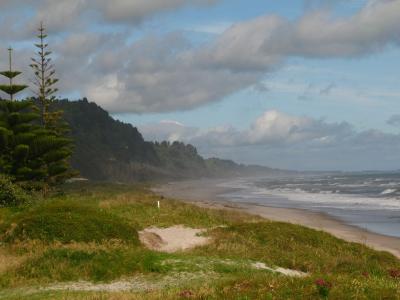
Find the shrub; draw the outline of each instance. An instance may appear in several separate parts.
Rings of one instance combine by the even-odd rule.
[[[136,229],[118,217],[100,210],[97,208],[71,201],[55,201],[36,206],[17,215],[11,222],[13,230],[9,230],[7,234],[3,237],[4,241],[9,242],[15,240],[40,240],[48,242],[58,241],[64,243],[68,243],[73,241],[80,242],[99,242],[114,239],[136,244],[139,244],[138,234]]]
[[[13,184],[9,178],[3,175],[0,175],[0,206],[16,206],[21,204],[27,201],[28,200],[28,196],[22,189],[22,188],[15,184]]]

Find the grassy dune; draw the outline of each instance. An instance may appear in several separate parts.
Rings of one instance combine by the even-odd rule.
[[[326,233],[291,224],[272,222],[257,217],[234,211],[205,209],[170,199],[162,199],[143,186],[87,184],[67,185],[62,192],[48,199],[39,199],[33,204],[18,208],[0,208],[0,299],[9,299],[325,299],[327,294],[329,299],[400,299],[400,261],[388,253],[371,250],[363,245],[342,241]],[[146,249],[138,241],[138,231],[149,226],[165,227],[180,224],[195,228],[208,228],[206,234],[213,240],[210,244],[187,251],[170,254],[157,252]],[[268,266],[292,269],[308,273],[306,278],[289,277],[266,270],[253,268],[255,263],[263,263]],[[92,290],[102,286],[102,291],[66,291],[67,287],[83,288],[89,286]],[[156,207],[157,201],[161,201],[161,210]]]

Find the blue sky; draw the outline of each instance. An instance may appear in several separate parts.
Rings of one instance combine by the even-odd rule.
[[[60,95],[72,98],[87,97],[109,111],[114,117],[137,126],[147,140],[163,139],[183,141],[194,144],[204,156],[217,156],[242,162],[260,164],[283,168],[315,170],[338,169],[342,170],[399,169],[400,129],[400,34],[400,0],[287,0],[283,1],[203,0],[133,0],[100,1],[88,0],[41,0],[19,1],[4,0],[0,4],[0,24],[23,14],[24,18],[0,34],[2,45],[12,44],[20,58],[18,67],[28,73],[26,68],[35,27],[41,19],[48,27],[57,70],[60,77]],[[6,60],[0,60],[0,65],[4,66]]]

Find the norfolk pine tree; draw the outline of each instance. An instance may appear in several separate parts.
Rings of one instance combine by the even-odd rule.
[[[42,22],[41,21],[37,37],[40,41],[34,45],[37,48],[36,57],[31,58],[31,62],[30,66],[34,73],[33,83],[36,87],[35,94],[37,98],[37,105],[39,109],[41,118],[41,123],[44,128],[54,130],[57,134],[62,135],[68,131],[68,126],[62,119],[63,111],[51,111],[50,106],[56,99],[55,95],[59,90],[54,86],[59,80],[55,76],[55,69],[50,56],[52,52],[48,50],[48,45],[46,42],[47,34]]]
[[[50,186],[61,182],[69,176],[69,166],[65,158],[71,156],[70,144],[71,140],[57,135],[51,130],[45,128],[40,125],[40,115],[36,113],[35,107],[33,101],[29,100],[18,101],[14,99],[15,94],[25,89],[26,85],[17,85],[12,80],[21,73],[12,69],[12,50],[10,47],[9,54],[10,69],[0,73],[2,75],[8,79],[8,84],[0,85],[0,90],[9,95],[9,100],[0,100],[0,172],[10,177],[14,182],[18,182],[29,188],[41,189],[45,196]]]
[[[40,41],[34,45],[37,48],[36,57],[32,58],[30,66],[34,73],[33,83],[37,89],[34,92],[37,98],[36,102],[39,110],[40,116],[41,126],[59,138],[70,142],[58,149],[54,149],[46,158],[52,160],[49,166],[49,172],[47,182],[51,185],[60,183],[76,174],[72,171],[68,161],[72,153],[72,142],[66,136],[69,131],[69,125],[62,119],[63,111],[52,111],[52,105],[56,99],[55,95],[58,90],[55,86],[59,80],[55,77],[55,69],[50,56],[52,52],[48,50],[48,45],[46,41],[47,35],[42,22],[39,27],[37,37]]]
[[[9,70],[0,72],[0,74],[8,79],[8,85],[4,84],[0,85],[0,90],[9,95],[9,100],[0,100],[0,173],[6,174],[11,176],[16,180],[24,180],[33,176],[32,172],[34,172],[29,166],[29,159],[30,145],[33,141],[35,136],[33,122],[39,116],[31,111],[33,103],[30,101],[15,101],[14,96],[19,92],[24,90],[28,86],[24,85],[18,85],[13,82],[14,78],[21,74],[21,72],[12,70],[12,48],[9,48]]]

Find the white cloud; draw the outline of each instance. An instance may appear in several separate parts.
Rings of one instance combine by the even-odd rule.
[[[282,141],[286,143],[291,143],[301,141],[312,136],[312,131],[308,130],[314,125],[311,119],[304,117],[295,117],[284,114],[274,110],[266,112],[254,122],[247,134],[248,141],[252,144]]]
[[[328,142],[333,143],[352,135],[352,129],[350,125],[346,123],[327,123],[322,120],[317,120],[307,117],[292,116],[275,110],[271,110],[265,112],[253,122],[248,129],[240,131],[230,126],[221,126],[205,129],[198,129],[191,127],[187,127],[182,124],[174,122],[161,122],[157,124],[151,124],[139,127],[145,136],[153,140],[161,140],[165,139],[170,140],[169,136],[178,135],[184,141],[198,145],[203,144],[214,146],[233,147],[237,146],[268,145],[272,147],[298,144],[311,142],[317,145],[326,146]]]
[[[270,67],[271,63],[278,62],[280,58],[284,58],[288,56],[319,57],[327,58],[359,56],[381,50],[390,43],[400,43],[400,33],[398,29],[400,25],[400,0],[391,1],[380,1],[366,6],[353,16],[340,18],[334,17],[327,10],[319,10],[307,13],[297,20],[293,22],[278,16],[268,15],[234,25],[226,31],[208,53],[217,63],[239,68],[252,68],[256,69]]]

